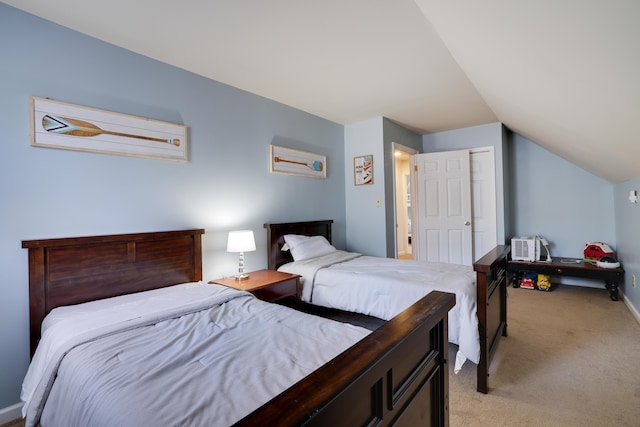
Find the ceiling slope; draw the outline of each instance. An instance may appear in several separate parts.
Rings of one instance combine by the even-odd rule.
[[[594,1],[570,0],[507,1],[501,0],[457,0],[451,1],[415,0],[457,62],[500,121],[511,129],[575,164],[611,182],[619,182],[640,176],[640,24],[640,2],[633,0]]]
[[[640,37],[640,2],[633,0],[590,1],[576,0],[551,1],[463,0],[327,0],[319,2],[292,0],[225,0],[169,2],[150,0],[75,1],[4,0],[8,4],[61,25],[155,59],[342,124],[383,116],[423,134],[489,123],[498,121],[556,154],[613,183],[640,176],[640,166],[634,162],[640,152],[640,50],[634,44]]]

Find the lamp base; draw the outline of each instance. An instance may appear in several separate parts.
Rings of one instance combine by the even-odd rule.
[[[236,280],[244,280],[249,278],[249,274],[245,273],[244,264],[244,253],[240,251],[239,256],[238,269],[238,273],[235,277]]]

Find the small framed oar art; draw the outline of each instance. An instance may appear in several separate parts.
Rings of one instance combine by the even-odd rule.
[[[270,166],[270,172],[275,173],[279,173],[308,176],[318,178],[326,178],[326,157],[322,155],[287,148],[274,145],[270,145],[270,155],[271,159]]]
[[[32,130],[31,145],[74,150],[183,161],[187,161],[187,133],[186,126],[65,103],[43,98],[31,97]]]

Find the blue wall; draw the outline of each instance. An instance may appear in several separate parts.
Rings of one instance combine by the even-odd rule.
[[[635,317],[640,322],[640,204],[629,202],[629,191],[634,190],[640,192],[640,178],[614,184],[597,177],[553,154],[536,144],[517,134],[510,134],[510,146],[512,171],[511,178],[511,196],[513,213],[514,235],[532,235],[540,232],[550,243],[552,256],[582,257],[586,242],[603,241],[613,248],[625,271],[625,278],[620,287],[625,302]],[[563,283],[575,284],[602,288],[603,284],[598,282],[567,278],[562,278]],[[635,288],[631,282],[634,275],[639,280]]]
[[[385,118],[379,117],[345,126],[345,169],[347,173],[345,184],[348,250],[368,255],[384,257],[395,257],[395,234],[394,165],[393,142],[417,150],[421,148],[421,136]],[[374,184],[355,186],[353,172],[354,156],[373,155]]]
[[[616,243],[617,255],[625,270],[625,283],[620,287],[625,296],[625,300],[634,314],[637,320],[640,321],[640,314],[637,312],[640,307],[640,203],[631,203],[629,200],[629,192],[633,190],[640,194],[640,177],[623,183],[616,184],[614,190],[614,201],[616,221]],[[633,286],[632,278],[635,274],[637,281],[636,287]]]
[[[235,273],[238,255],[225,253],[227,231],[248,228],[254,230],[258,250],[245,255],[248,270],[266,268],[266,233],[262,223],[334,218],[334,242],[339,248],[345,245],[344,127],[274,102],[101,42],[32,16],[0,3],[0,94],[1,151],[0,158],[0,274],[2,286],[0,304],[0,409],[18,403],[20,386],[29,362],[27,250],[21,248],[21,240],[28,239],[195,228],[207,229],[203,241],[203,271],[206,281]],[[187,125],[189,142],[189,162],[180,162],[71,151],[30,146],[30,96],[49,97],[56,100]],[[269,148],[270,143],[327,155],[327,180],[269,173]]]
[[[552,256],[558,256],[582,258],[585,243],[597,241],[604,242],[616,249],[615,219],[613,193],[614,185],[589,173],[521,136],[512,133],[510,148],[512,157],[510,163],[514,166],[511,172],[512,200],[512,220],[514,236],[529,236],[540,234],[548,240]]]
[[[386,256],[387,239],[386,232],[386,204],[393,204],[392,195],[386,195],[384,167],[383,126],[384,120],[380,117],[345,126],[345,170],[351,171],[351,175],[346,177],[345,186],[346,205],[348,250],[374,256]],[[354,163],[354,156],[373,155],[373,184],[355,186],[353,173]],[[380,199],[380,206],[375,202]]]

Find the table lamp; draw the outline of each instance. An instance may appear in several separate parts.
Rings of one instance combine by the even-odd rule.
[[[249,230],[242,230],[238,231],[230,231],[228,237],[227,252],[239,252],[238,275],[235,276],[236,280],[241,280],[249,278],[249,275],[244,272],[244,252],[251,251],[255,251],[256,249],[253,231]]]

